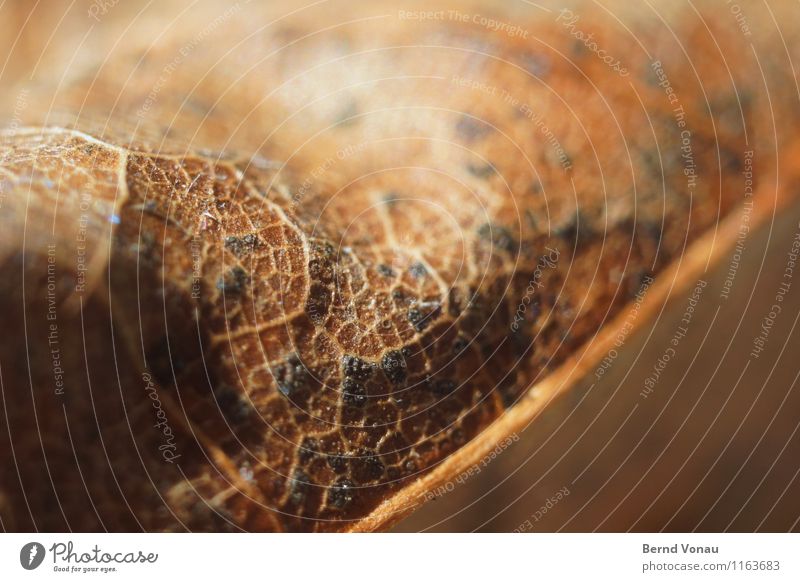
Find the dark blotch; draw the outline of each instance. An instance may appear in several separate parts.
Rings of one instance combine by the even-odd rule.
[[[303,464],[315,458],[319,452],[319,443],[315,438],[307,437],[302,442],[298,454],[299,459]]]
[[[425,315],[419,309],[415,308],[411,308],[408,312],[408,318],[411,323],[416,330],[422,332],[429,322],[426,319]]]
[[[353,125],[359,121],[358,115],[359,111],[357,103],[355,100],[351,100],[339,112],[336,116],[336,125],[341,127]]]
[[[345,477],[336,481],[336,483],[330,488],[328,498],[331,505],[340,509],[345,508],[352,503],[355,497],[354,483]]]
[[[237,256],[243,256],[253,251],[257,245],[258,239],[257,235],[251,233],[241,237],[233,236],[229,236],[225,238],[224,243],[225,247]]]
[[[172,386],[175,380],[186,367],[186,363],[178,351],[182,344],[174,338],[171,342],[166,334],[164,336],[147,349],[147,360],[154,377],[163,387],[168,388]]]
[[[399,193],[395,192],[388,192],[383,198],[383,202],[389,206],[393,206],[401,197]]]
[[[452,431],[450,436],[452,441],[455,446],[461,446],[465,444],[467,439],[463,431],[457,428]]]
[[[98,149],[96,145],[91,143],[87,143],[80,146],[80,148],[85,154],[90,155],[94,155],[95,153]]]
[[[381,368],[388,380],[394,384],[400,384],[406,379],[407,373],[405,358],[401,351],[393,350],[384,355],[381,361]]]
[[[341,455],[329,455],[327,458],[327,463],[334,471],[338,473],[342,473],[347,467],[347,460],[345,456]]]
[[[217,289],[226,294],[238,295],[242,293],[249,282],[249,277],[246,271],[241,266],[235,266],[226,272],[223,276],[219,278],[216,285]]]
[[[527,52],[521,55],[521,63],[523,68],[536,77],[546,75],[550,70],[551,64],[549,59],[546,55]]]
[[[490,127],[485,123],[472,117],[464,115],[459,121],[456,126],[456,130],[459,136],[468,141],[474,141],[486,135],[489,131]]]
[[[311,483],[311,480],[305,472],[297,468],[292,475],[290,483],[290,498],[296,505],[300,505],[304,502]]]
[[[312,280],[325,284],[329,284],[333,282],[335,273],[335,264],[336,252],[333,246],[329,243],[324,241],[315,240],[310,242],[310,259],[308,264],[309,274]]]
[[[372,375],[375,368],[374,364],[352,355],[345,355],[342,359],[342,364],[344,375],[347,377],[363,381],[369,379]]]
[[[462,294],[459,290],[455,288],[451,288],[448,293],[448,312],[451,316],[455,318],[459,316],[463,309],[463,299]]]
[[[418,279],[427,276],[427,270],[425,266],[420,262],[415,262],[410,266],[409,271],[413,277]]]
[[[431,382],[431,388],[433,392],[437,395],[442,396],[446,396],[452,393],[457,387],[457,383],[450,379],[436,379]]]
[[[379,264],[377,267],[377,272],[381,275],[385,277],[393,277],[395,274],[394,270],[390,266],[383,264]]]
[[[592,237],[593,233],[588,219],[579,213],[577,213],[569,218],[566,222],[554,230],[555,236],[564,240],[572,243],[577,246],[589,241]]]
[[[358,482],[365,483],[378,480],[384,475],[386,469],[380,458],[365,450],[360,450],[358,458],[353,459],[352,463],[353,469],[353,476]]]
[[[646,270],[640,270],[630,275],[628,286],[628,297],[632,299],[645,290],[645,286],[649,287],[654,281],[654,274]]]
[[[519,398],[519,389],[514,378],[508,377],[498,386],[499,393],[504,406],[507,408],[513,407],[517,402]]]
[[[307,388],[310,378],[309,372],[305,367],[296,354],[292,354],[281,364],[275,367],[272,371],[277,384],[277,389],[281,394],[290,399],[295,396],[305,388]]]
[[[365,405],[367,401],[367,396],[366,391],[363,385],[353,378],[345,378],[345,379],[342,385],[342,395],[343,401],[346,405],[354,407],[361,407]]]
[[[467,169],[469,173],[476,177],[483,179],[487,178],[492,175],[496,172],[495,167],[490,163],[486,164],[468,164]]]
[[[409,320],[417,332],[422,332],[441,312],[441,305],[437,302],[423,302],[409,309],[407,315]]]
[[[453,352],[455,355],[459,355],[465,350],[466,350],[469,345],[469,340],[465,337],[460,335],[453,341]]]
[[[507,228],[487,223],[478,228],[478,235],[481,239],[491,243],[493,247],[511,253],[515,252],[518,247],[518,243]]]
[[[655,244],[658,244],[662,238],[662,226],[660,222],[654,221],[642,221],[638,226],[642,236],[646,238]]]
[[[214,393],[215,399],[225,419],[231,424],[237,425],[243,423],[249,418],[250,410],[249,402],[243,398],[236,390],[229,386],[223,385],[216,389]]]
[[[305,309],[306,313],[315,325],[319,326],[323,324],[329,310],[331,301],[331,290],[323,284],[315,283],[310,286],[309,293],[306,303]]]
[[[518,357],[520,357],[528,351],[533,344],[533,337],[521,326],[512,330],[508,337],[510,341],[509,343],[513,353]],[[530,317],[526,317],[526,319],[535,319],[533,312]]]

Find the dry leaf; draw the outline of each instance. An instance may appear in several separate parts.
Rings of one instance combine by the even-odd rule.
[[[1,135],[0,165],[3,322],[11,332],[0,340],[4,408],[0,461],[4,477],[0,497],[2,524],[11,530],[368,530],[387,527],[422,503],[430,492],[514,436],[579,376],[595,369],[626,324],[625,310],[642,295],[640,326],[679,288],[686,288],[735,244],[743,204],[752,204],[753,227],[787,202],[797,185],[796,88],[786,59],[798,59],[796,33],[777,38],[770,14],[760,13],[746,42],[737,22],[684,7],[657,8],[576,4],[569,10],[460,4],[426,20],[404,6],[377,3],[338,15],[335,6],[289,14],[287,7],[209,4],[164,26],[164,34],[129,39],[109,7],[107,31],[122,31],[103,59],[82,58],[60,78],[38,80],[27,92],[13,127]]]

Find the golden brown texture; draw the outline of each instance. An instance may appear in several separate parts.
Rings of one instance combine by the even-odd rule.
[[[377,4],[343,15],[291,15],[275,23],[266,8],[209,6],[143,50],[119,51],[59,86],[43,83],[30,93],[24,128],[5,133],[0,160],[3,198],[3,320],[25,336],[0,339],[6,431],[0,431],[0,460],[4,473],[20,477],[3,484],[0,508],[6,529],[345,530],[435,468],[505,413],[561,363],[584,348],[639,290],[705,232],[713,233],[718,222],[745,199],[742,171],[753,158],[763,171],[755,187],[764,208],[774,204],[775,184],[794,184],[796,96],[779,39],[769,34],[766,14],[752,48],[733,23],[706,19],[687,7],[667,16],[676,36],[642,7],[607,12],[589,4],[573,8],[598,45],[624,60],[628,76],[611,69],[564,25],[564,14],[527,7],[495,17],[521,26],[525,39],[447,16],[427,23],[408,19],[395,6]],[[614,17],[627,19],[637,36],[626,35]]]

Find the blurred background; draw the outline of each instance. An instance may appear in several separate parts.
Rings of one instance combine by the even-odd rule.
[[[800,369],[800,280],[781,290],[787,267],[792,265],[792,245],[800,231],[800,205],[793,201],[748,236],[731,294],[726,300],[719,292],[728,277],[732,252],[719,265],[710,265],[689,326],[665,364],[665,353],[680,327],[694,288],[673,296],[655,321],[637,328],[600,380],[592,375],[547,408],[497,458],[430,501],[394,529],[400,531],[800,531],[800,395],[796,386]],[[82,1],[71,2],[13,1],[0,4],[0,126],[15,129],[38,112],[47,112],[55,123],[64,112],[37,96],[68,83],[88,63],[155,44],[179,23],[182,30],[201,29],[210,9],[222,15],[228,7],[218,3]],[[762,27],[760,35],[774,37],[778,21],[790,29],[798,27],[798,3],[770,1],[759,7],[721,0],[698,3],[706,10],[716,10],[729,26],[743,30],[743,44],[750,41],[741,26]],[[477,3],[487,10],[509,14],[526,12],[522,0],[500,8],[492,3]],[[778,184],[785,197],[798,197],[800,183],[789,181]],[[343,9],[344,3],[328,2],[315,9],[330,14]],[[786,117],[784,131],[797,129],[797,118]],[[367,10],[367,4],[347,3],[347,10]],[[769,318],[779,294],[780,311],[774,319]],[[678,8],[678,0],[662,7],[665,13]],[[475,2],[450,2],[461,9]],[[557,11],[564,3],[543,2]],[[793,44],[789,54],[799,56]],[[792,56],[783,66],[792,67]]]

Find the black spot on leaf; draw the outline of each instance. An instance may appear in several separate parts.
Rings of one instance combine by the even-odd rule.
[[[377,272],[381,275],[385,277],[392,277],[395,275],[394,271],[390,266],[383,264],[379,264],[377,267]]]
[[[554,230],[555,236],[563,240],[569,244],[579,247],[590,240],[594,234],[588,219],[579,212],[570,216],[567,220]]]
[[[227,385],[223,385],[214,390],[214,396],[220,410],[229,424],[236,425],[241,424],[248,420],[251,409],[249,401],[233,388]]]
[[[319,326],[323,324],[329,310],[331,301],[331,291],[327,286],[317,283],[313,283],[310,287],[308,296],[305,307],[306,313],[315,325]]]
[[[298,453],[299,460],[303,463],[305,463],[314,458],[319,454],[319,443],[316,438],[309,437],[305,437],[301,444]]]
[[[361,407],[365,405],[367,401],[367,396],[366,391],[363,385],[353,378],[345,378],[345,379],[342,385],[342,395],[343,401],[346,405],[356,407]]]
[[[492,175],[496,172],[495,167],[490,163],[486,164],[468,164],[467,169],[469,173],[476,177],[483,179],[487,178]]]
[[[407,373],[407,365],[404,356],[401,351],[393,350],[384,355],[381,361],[381,368],[388,380],[394,384],[400,384],[406,379]]]
[[[342,359],[342,364],[344,375],[348,377],[363,381],[371,377],[375,369],[375,365],[362,359],[352,355],[345,355]]]
[[[507,252],[512,253],[516,252],[518,248],[518,244],[516,240],[507,228],[487,223],[478,228],[478,236],[483,240],[490,243],[492,247]]]
[[[465,115],[459,121],[456,125],[456,131],[460,137],[469,142],[474,141],[483,137],[490,131],[490,126],[481,120]]]
[[[337,480],[334,485],[330,487],[328,497],[330,504],[336,508],[343,509],[350,505],[353,501],[355,497],[355,491],[353,482],[346,478],[342,478]]]
[[[415,262],[410,266],[409,271],[412,276],[413,277],[418,279],[427,276],[428,273],[426,267],[420,262]]]
[[[409,321],[418,332],[422,332],[432,321],[438,317],[441,312],[441,304],[437,302],[421,302],[410,308],[407,314]]]
[[[308,387],[311,378],[309,372],[296,354],[292,354],[281,364],[273,368],[272,372],[276,382],[278,391],[284,396],[291,399],[297,396],[301,392]]]
[[[225,247],[238,257],[243,256],[253,251],[256,247],[258,240],[257,235],[250,233],[241,237],[235,236],[229,236],[225,238],[224,243]]]
[[[357,482],[366,483],[380,479],[385,474],[385,467],[380,458],[365,450],[361,450],[356,458],[351,461],[352,473]]]
[[[469,341],[465,336],[460,335],[454,340],[452,348],[455,355],[459,355],[465,350],[466,350],[469,345]]]
[[[304,502],[309,489],[312,482],[309,476],[303,471],[297,468],[293,473],[290,482],[290,497],[292,502],[297,505],[301,505]]]
[[[436,395],[441,396],[446,396],[452,393],[457,387],[457,383],[451,379],[443,378],[433,380],[430,384],[432,389],[432,390]]]
[[[332,454],[327,456],[327,462],[330,467],[337,473],[341,473],[346,470],[347,466],[347,460],[345,456]]]

